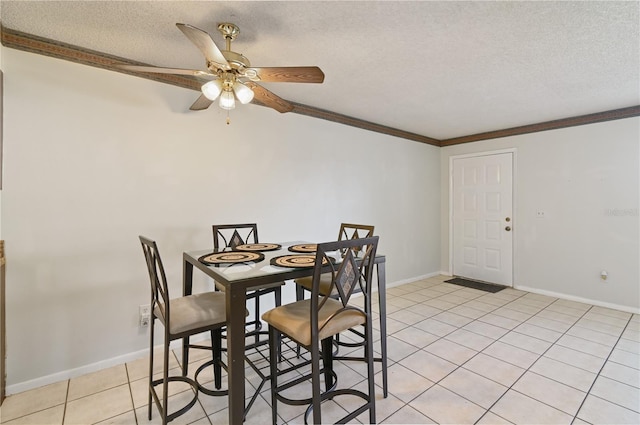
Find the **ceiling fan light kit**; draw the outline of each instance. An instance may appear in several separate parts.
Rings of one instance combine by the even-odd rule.
[[[226,41],[225,50],[221,50],[217,47],[208,33],[190,25],[178,23],[176,25],[194,44],[205,55],[207,71],[199,70],[132,65],[114,64],[119,68],[130,71],[190,75],[196,78],[209,80],[201,86],[202,95],[191,105],[190,110],[201,110],[206,109],[218,98],[220,107],[228,111],[235,108],[237,99],[241,104],[247,104],[255,100],[261,104],[272,108],[282,113],[293,110],[293,104],[281,98],[257,83],[261,81],[270,82],[318,83],[324,82],[324,74],[317,66],[295,67],[252,67],[249,61],[245,56],[231,50],[231,42],[237,37],[240,32],[237,26],[231,23],[220,23],[217,28]]]
[[[246,104],[252,101],[254,97],[254,92],[249,87],[237,81],[233,85],[233,90],[237,98],[242,104]]]
[[[235,107],[235,98],[233,93],[234,92],[225,90],[220,96],[219,102],[219,106],[223,109],[228,110],[234,109]]]
[[[217,79],[206,83],[202,85],[201,90],[204,95],[210,100],[214,101],[218,97],[222,91],[222,84],[221,80]]]

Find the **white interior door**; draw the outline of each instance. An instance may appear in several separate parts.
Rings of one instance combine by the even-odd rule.
[[[509,286],[513,284],[513,177],[513,152],[501,153],[453,159],[452,173],[453,257],[453,275]]]

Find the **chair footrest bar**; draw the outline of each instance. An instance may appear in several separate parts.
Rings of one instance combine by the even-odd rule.
[[[293,405],[303,405],[312,403],[312,398],[298,399],[294,399],[287,397],[283,396],[280,392],[295,386],[301,383],[312,379],[311,373],[297,378],[293,380],[278,386],[275,390],[277,399],[282,402],[286,404]],[[320,394],[323,395],[330,392],[341,391],[343,390],[335,390],[338,381],[336,372],[331,370],[331,374],[334,382],[332,387],[328,390]],[[321,374],[325,372],[324,367],[320,371]]]
[[[357,347],[361,347],[365,345],[365,343],[364,341],[358,342],[352,342],[354,343],[348,342],[344,342],[340,341],[335,344],[339,346],[354,348]]]
[[[368,402],[361,406],[341,419],[334,423],[339,424],[345,424],[350,422],[362,413],[370,408],[371,401],[369,400],[369,396],[365,393],[361,391],[353,389],[341,389],[337,390],[332,390],[322,393],[320,399],[321,403],[328,400],[333,399],[338,396],[345,395],[354,395]],[[311,403],[305,411],[304,419],[304,423],[308,425],[308,417],[313,411],[313,406]]]
[[[348,331],[363,339],[361,341],[353,342],[344,342],[341,340],[337,339],[334,341],[338,346],[353,347],[364,347],[366,342],[364,333],[361,332],[355,329],[352,328],[348,330]]]
[[[222,390],[218,389],[214,390],[207,388],[202,384],[198,380],[198,375],[208,367],[212,366],[217,362],[214,360],[209,360],[198,367],[194,375],[194,380],[197,386],[197,390],[207,395],[212,396],[224,396],[228,395],[228,389]],[[220,366],[226,370],[227,370],[227,366],[220,360]]]
[[[181,408],[169,414],[166,414],[167,422],[169,422],[187,412],[190,408],[194,406],[198,399],[198,384],[190,378],[182,376],[171,376],[167,378],[167,382],[183,382],[191,385],[194,390],[194,397]],[[155,389],[156,386],[163,384],[163,379],[152,380],[149,390],[151,393],[161,415],[166,412],[167,406],[163,406],[159,397]]]
[[[366,362],[368,360],[364,357],[348,356],[337,356],[332,358],[335,360],[346,361],[362,361]],[[374,357],[372,360],[375,362],[382,362],[382,358],[380,357]]]

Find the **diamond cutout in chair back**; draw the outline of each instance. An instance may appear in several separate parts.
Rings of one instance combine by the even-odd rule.
[[[242,238],[236,229],[230,239],[228,246],[233,250],[239,245],[241,245],[245,244],[244,240]]]
[[[359,239],[360,237],[358,233],[358,229],[356,229],[353,234],[351,238],[352,239]],[[362,249],[359,247],[354,247],[353,250],[356,254],[357,257]]]
[[[346,306],[358,282],[361,275],[359,269],[356,264],[351,250],[347,250],[345,257],[335,277],[335,284],[341,299],[343,306]]]
[[[340,229],[339,236],[339,240],[354,240],[356,239],[372,237],[374,232],[374,226],[367,225],[357,224],[342,223]],[[361,247],[353,247],[353,251],[357,258],[359,257],[362,250]],[[344,257],[345,254],[345,250],[343,248],[341,252]]]

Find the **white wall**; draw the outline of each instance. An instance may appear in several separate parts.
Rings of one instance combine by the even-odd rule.
[[[225,115],[217,106],[201,113],[187,111],[198,93],[142,79],[4,48],[5,96],[5,177],[2,207],[3,230],[8,260],[7,281],[8,386],[11,393],[115,361],[147,347],[147,334],[137,327],[138,305],[148,303],[148,280],[137,235],[143,234],[158,240],[175,296],[181,289],[181,251],[211,247],[211,223],[257,221],[262,241],[310,240],[324,241],[336,238],[340,222],[373,223],[381,239],[379,251],[387,255],[387,282],[408,281],[440,270],[440,159],[439,148],[294,114],[283,114],[250,104],[231,111],[232,125],[225,125]],[[203,279],[196,281],[197,289],[210,285]]]
[[[453,146],[441,149],[441,173],[442,191],[441,270],[449,270],[449,158],[455,155],[511,148],[516,148],[516,157],[514,187],[515,194],[514,231],[514,286],[548,294],[560,295],[574,299],[638,311],[640,307],[640,219],[639,214],[640,182],[640,117]],[[600,280],[600,270],[606,270],[610,277],[605,281]],[[543,220],[536,217],[536,210],[545,210],[546,216]]]

